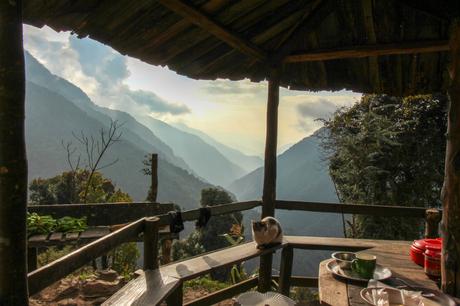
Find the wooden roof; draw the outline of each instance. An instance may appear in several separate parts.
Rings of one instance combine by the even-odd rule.
[[[72,31],[82,37],[88,36],[112,47],[121,53],[155,65],[166,65],[174,71],[195,79],[207,79],[226,78],[233,80],[249,79],[259,81],[266,79],[273,64],[283,62],[284,66],[281,82],[283,86],[305,90],[333,90],[348,89],[360,92],[384,93],[398,95],[440,91],[445,89],[447,82],[446,66],[448,59],[446,51],[449,29],[452,18],[458,15],[460,1],[384,0],[210,0],[88,0],[81,1],[66,0],[24,0],[24,22],[39,27],[47,25],[58,31]],[[370,54],[381,56],[364,57]]]

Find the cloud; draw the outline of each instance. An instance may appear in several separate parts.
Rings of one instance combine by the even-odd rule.
[[[306,119],[308,118],[313,120],[318,119],[326,119],[329,117],[337,110],[338,106],[337,104],[331,101],[324,98],[320,98],[312,102],[307,102],[300,104],[296,106],[297,111],[301,118]]]
[[[168,115],[177,116],[191,112],[187,105],[170,102],[161,98],[151,91],[132,90],[125,82],[130,75],[127,57],[123,56],[111,48],[96,41],[86,38],[80,39],[67,33],[58,33],[46,28],[41,30],[25,25],[25,48],[54,74],[63,77],[81,88],[97,104],[130,112],[134,115],[149,113],[154,113],[160,115]]]
[[[172,115],[178,115],[183,114],[190,113],[190,109],[186,105],[180,104],[169,103],[165,101],[153,93],[151,92],[140,90],[135,91],[129,91],[125,94],[132,99],[132,101],[140,105],[147,106],[151,112],[164,113],[168,113]]]

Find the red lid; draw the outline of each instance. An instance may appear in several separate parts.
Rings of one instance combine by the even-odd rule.
[[[425,250],[428,244],[439,245],[441,245],[442,241],[442,238],[437,238],[435,239],[425,239],[415,240],[413,243],[414,246],[419,249],[423,251]]]

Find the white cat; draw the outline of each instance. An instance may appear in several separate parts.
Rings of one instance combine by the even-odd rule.
[[[271,217],[264,217],[261,221],[257,222],[258,221],[252,221],[252,231],[253,239],[256,243],[258,249],[267,248],[274,245],[281,243],[283,239],[283,235],[280,223],[275,218]]]

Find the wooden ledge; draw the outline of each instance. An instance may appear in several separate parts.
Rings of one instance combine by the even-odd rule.
[[[182,283],[179,279],[166,275],[160,270],[146,270],[148,271],[138,272],[140,275],[135,279],[131,281],[118,291],[102,304],[103,306],[116,305],[158,305],[170,295]]]
[[[206,274],[212,270],[217,268],[224,267],[266,254],[273,252],[286,246],[287,242],[281,244],[268,249],[258,250],[254,242],[249,242],[240,245],[227,248],[217,251],[207,253],[182,261],[177,262],[161,267],[160,270],[167,275],[175,277],[183,281],[192,279],[198,276]]]

